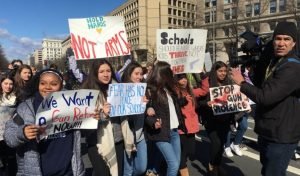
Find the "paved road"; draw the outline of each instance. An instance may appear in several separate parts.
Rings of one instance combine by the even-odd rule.
[[[244,137],[243,143],[247,146],[247,150],[243,151],[243,157],[235,156],[230,158],[224,157],[223,162],[224,167],[230,174],[230,176],[260,176],[261,165],[259,161],[259,154],[256,143],[257,135],[253,131],[254,123],[253,119],[248,119],[249,127]],[[190,176],[205,176],[207,172],[206,167],[207,169],[207,164],[209,160],[209,141],[206,135],[205,130],[202,130],[199,134],[197,138],[196,146],[196,153],[194,158],[190,159],[188,163],[188,167],[190,172]],[[300,175],[300,160],[297,161],[291,160],[290,164],[288,169],[287,176],[293,176]],[[91,175],[92,169],[87,156],[86,153],[83,157],[86,164],[87,171],[87,175]]]

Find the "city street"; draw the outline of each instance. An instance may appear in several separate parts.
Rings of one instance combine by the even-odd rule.
[[[260,176],[261,165],[259,161],[259,154],[256,143],[257,136],[253,131],[254,125],[254,121],[251,117],[248,121],[248,129],[244,137],[243,143],[247,149],[243,151],[243,157],[235,156],[230,158],[224,157],[223,163],[224,167],[230,174],[230,176]],[[195,158],[192,158],[188,163],[188,167],[190,172],[190,176],[205,176],[207,172],[207,164],[209,160],[209,141],[205,133],[204,127],[200,127],[202,128],[201,132],[197,136],[197,145]],[[291,159],[288,169],[287,176],[293,176],[300,175],[300,160],[296,161]],[[87,169],[87,175],[91,175],[92,171],[91,166],[86,153],[85,153],[84,157],[85,165]]]

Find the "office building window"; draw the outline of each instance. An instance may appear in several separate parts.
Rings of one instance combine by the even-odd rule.
[[[186,17],[186,13],[187,12],[183,11],[183,17]]]
[[[183,2],[183,8],[186,8],[186,2]]]
[[[224,4],[232,3],[231,2],[231,0],[224,0]]]
[[[286,11],[286,0],[279,0],[279,11],[281,12]]]
[[[181,16],[182,11],[180,10],[178,10],[178,16]]]
[[[180,1],[178,1],[178,7],[181,7],[182,2]]]
[[[297,0],[297,9],[300,9],[300,0]]]
[[[216,6],[217,0],[211,0],[212,6]]]
[[[171,24],[172,22],[172,18],[168,18],[168,23]]]
[[[225,20],[229,20],[230,18],[230,9],[224,9],[224,18]]]
[[[231,12],[232,16],[231,14],[232,18],[233,19],[237,18],[237,10],[239,10],[235,7],[234,7],[230,10],[232,10],[232,14]]]
[[[250,4],[248,5],[246,5],[246,17],[251,17],[252,15],[252,5]]]
[[[179,19],[178,21],[178,25],[182,25],[182,20]]]
[[[253,27],[253,31],[256,33],[259,33],[260,31],[260,25],[259,24],[255,24]]]
[[[177,21],[177,19],[173,19],[173,24],[176,25]]]
[[[276,0],[271,0],[270,3],[270,13],[276,13],[276,6],[277,8]]]
[[[210,0],[205,0],[205,7],[210,7]],[[188,10],[189,8],[189,3],[188,5]]]
[[[260,15],[260,3],[255,3],[254,6],[254,16],[256,16]]]
[[[210,23],[210,12],[206,12],[205,15],[205,23]]]
[[[177,10],[175,8],[173,11],[173,15],[176,15]]]
[[[177,4],[177,2],[176,4],[177,0],[173,0],[173,6],[176,6]]]
[[[171,5],[171,1],[173,0],[168,0],[168,5]]]
[[[229,27],[225,27],[224,30],[224,35],[226,36],[230,36],[230,28]]]

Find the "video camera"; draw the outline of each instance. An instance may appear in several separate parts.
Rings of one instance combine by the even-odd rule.
[[[236,49],[232,48],[230,56],[229,61],[231,67],[235,67],[239,65],[251,65],[256,63],[260,58],[264,49],[266,42],[266,38],[259,37],[258,35],[248,30],[244,32],[238,37],[240,37],[246,40],[245,42],[241,44],[241,47]],[[245,55],[239,56],[237,56],[237,53],[243,51],[241,52],[245,53]]]

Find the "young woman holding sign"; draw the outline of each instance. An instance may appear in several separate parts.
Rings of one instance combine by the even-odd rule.
[[[9,120],[6,125],[4,136],[6,143],[11,147],[16,148],[17,152],[17,158],[18,168],[17,175],[28,176],[36,175],[37,176],[47,175],[56,176],[67,176],[71,175],[78,176],[84,176],[85,173],[83,163],[81,159],[81,135],[79,130],[75,130],[59,133],[60,135],[51,136],[38,142],[37,139],[38,135],[42,132],[41,128],[35,124],[35,116],[39,106],[43,100],[49,93],[62,90],[63,84],[63,78],[61,74],[55,70],[47,69],[38,73],[28,85],[28,89],[26,89],[27,97],[28,97],[25,101],[18,105],[17,110],[12,119]]]
[[[124,161],[124,176],[137,176],[141,175],[146,172],[147,164],[147,148],[146,141],[145,141],[143,129],[144,125],[144,114],[140,114],[136,115],[132,115],[124,117],[122,118],[127,118],[129,123],[130,128],[133,133],[134,137],[134,142],[136,146],[137,150],[133,152],[132,152],[130,156],[125,152]],[[122,76],[122,82],[127,83],[141,83],[143,79],[143,70],[141,65],[136,62],[131,62],[126,68]]]
[[[127,153],[131,153],[134,149],[133,136],[130,132],[129,126],[127,120],[119,117],[109,117],[110,111],[110,105],[107,100],[109,84],[113,82],[117,83],[115,74],[113,68],[109,62],[105,59],[101,59],[94,62],[91,69],[89,74],[85,82],[83,83],[82,88],[100,90],[99,96],[97,100],[97,106],[100,116],[97,130],[85,130],[86,141],[88,146],[88,152],[89,158],[93,167],[94,173],[95,176],[123,175],[124,148]]]
[[[208,83],[208,78],[202,80],[201,87],[193,89],[188,81],[187,74],[183,73],[184,74],[179,74],[175,75],[176,81],[177,79],[178,87],[177,91],[179,98],[179,105],[180,103],[182,113],[184,117],[184,122],[187,129],[186,133],[185,131],[179,130],[181,146],[181,155],[179,171],[181,176],[189,176],[189,172],[187,166],[187,159],[195,154],[195,134],[200,131],[199,125],[199,121],[198,116],[196,112],[196,102],[194,98],[203,97],[207,94],[209,90]]]
[[[181,112],[181,109],[178,103],[177,90],[176,92],[177,85],[176,81],[173,76],[173,73],[170,66],[167,62],[158,61],[155,65],[151,74],[147,78],[147,87],[148,85],[147,97],[149,97],[148,107],[153,108],[155,112],[155,116],[150,116],[146,118],[146,131],[148,139],[153,142],[158,149],[161,153],[167,164],[167,176],[177,176],[178,170],[179,168],[181,151],[180,144],[180,140],[178,132],[178,128],[186,132],[186,130]],[[158,156],[150,156],[156,158]]]
[[[216,115],[218,116],[213,115],[212,107],[212,103],[213,103],[210,99],[210,94],[208,94],[205,99],[199,102],[200,109],[202,112],[202,119],[204,122],[206,131],[211,142],[210,145],[210,161],[208,165],[208,170],[210,175],[220,175],[225,174],[225,171],[220,167],[225,143],[228,131],[230,130],[230,124],[233,119],[233,114]],[[217,61],[217,62],[213,64],[211,71],[209,74],[209,87],[216,87],[223,86],[231,84],[231,83],[228,77],[228,67],[225,63],[221,61]]]
[[[2,163],[0,167],[1,171],[0,171],[0,175],[3,175],[2,171],[5,171],[7,175],[15,175],[16,173],[17,168],[16,163],[15,150],[7,146],[4,140],[3,141],[3,136],[5,124],[12,116],[16,108],[16,103],[17,105],[14,89],[14,81],[13,77],[9,75],[5,75],[5,76],[1,78],[0,95],[0,148],[0,158]]]

